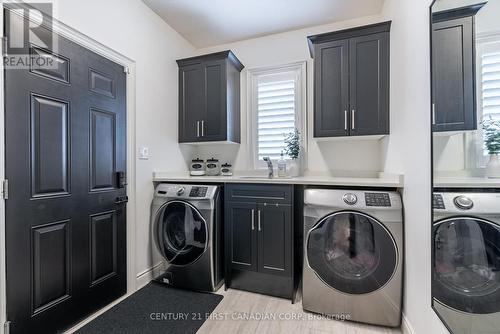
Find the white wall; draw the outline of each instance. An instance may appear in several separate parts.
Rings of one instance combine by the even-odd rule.
[[[176,59],[192,55],[194,48],[176,32],[172,29],[140,0],[108,0],[104,1],[94,0],[58,0],[55,15],[57,19],[116,51],[136,61],[136,146],[146,146],[150,148],[151,159],[147,160],[136,160],[136,175],[129,175],[129,179],[135,177],[137,207],[136,222],[136,269],[139,274],[154,265],[151,257],[149,231],[150,208],[153,192],[152,174],[154,170],[185,170],[187,167],[182,159],[171,159],[176,156],[182,156],[177,143],[178,84]]]
[[[390,152],[387,159],[391,166],[387,170],[402,170],[405,175],[405,185],[403,194],[405,206],[405,263],[404,310],[405,316],[413,329],[414,333],[448,333],[431,308],[431,211],[430,114],[430,93],[429,20],[428,16],[430,0],[386,0],[383,13],[393,21],[391,35],[391,111],[396,119],[395,127],[398,131],[391,135]],[[400,163],[393,164],[399,159]]]
[[[242,142],[239,148],[214,145],[200,147],[195,155],[206,159],[214,155],[224,161],[232,162],[235,170],[247,170],[252,164],[248,153],[247,134],[247,107],[246,94],[247,70],[252,69],[303,61],[307,61],[307,100],[309,125],[308,130],[308,151],[309,170],[313,172],[320,172],[333,171],[340,174],[344,174],[348,171],[357,173],[359,176],[359,171],[375,172],[382,171],[385,164],[384,159],[387,146],[384,141],[353,141],[317,142],[312,139],[313,83],[313,68],[306,37],[310,35],[374,23],[382,21],[379,16],[371,16],[362,18],[271,35],[197,50],[197,54],[204,54],[228,49],[232,50],[245,66],[241,76],[242,94],[241,110],[242,116]],[[191,156],[184,157],[189,160]]]

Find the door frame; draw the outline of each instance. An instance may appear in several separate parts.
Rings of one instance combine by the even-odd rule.
[[[135,238],[136,218],[136,127],[136,66],[135,61],[89,37],[54,18],[51,27],[54,32],[124,67],[127,72],[126,81],[126,91],[127,163],[128,186],[126,186],[129,199],[126,210],[127,216],[126,232],[127,236],[126,240],[127,250],[126,254],[127,272],[127,295],[136,291],[137,277],[135,270],[136,254],[136,242]],[[0,201],[0,334],[4,334],[4,324],[6,320],[6,276],[5,229],[6,225],[5,212],[5,201],[2,197]],[[2,185],[5,178],[5,121],[4,78],[3,74],[4,68],[3,61],[0,61],[0,112],[0,181]],[[2,43],[5,36],[3,10],[9,6],[0,2],[0,22]],[[17,7],[21,3],[16,3]],[[3,184],[1,189],[3,193]]]

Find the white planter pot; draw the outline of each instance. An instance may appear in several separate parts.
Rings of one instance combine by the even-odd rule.
[[[288,171],[288,175],[291,177],[296,177],[300,176],[301,172],[300,160],[298,159],[292,159],[289,164]]]
[[[500,163],[499,158],[497,154],[491,154],[489,160],[489,162],[486,169],[486,176],[489,178],[500,178]]]

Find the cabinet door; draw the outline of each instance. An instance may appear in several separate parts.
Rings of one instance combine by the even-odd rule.
[[[440,22],[433,24],[432,74],[433,78],[433,131],[442,131],[473,130],[477,128],[476,119],[474,54],[473,39],[473,17],[467,17]]]
[[[324,137],[345,136],[349,135],[349,126],[350,122],[349,115],[349,62],[348,58],[349,54],[349,45],[348,40],[341,40],[320,44],[316,46],[315,66],[314,119],[314,137]]]
[[[179,142],[195,142],[201,140],[201,122],[204,118],[205,112],[204,79],[204,71],[201,63],[197,64],[184,66],[179,68]]]
[[[226,140],[227,134],[227,104],[226,93],[227,89],[226,68],[226,60],[217,60],[213,61],[208,61],[203,63],[205,74],[205,90],[206,108],[202,126],[202,141],[222,141]]]
[[[257,253],[256,208],[255,204],[228,202],[226,205],[226,215],[225,219],[226,231],[225,235],[226,241],[226,255],[230,260],[230,266],[235,269],[257,271]]]
[[[292,211],[291,206],[267,205],[259,205],[257,213],[258,249],[258,272],[286,276],[291,276],[292,250]]]
[[[351,114],[350,135],[372,135],[389,134],[389,41],[389,33],[379,33],[350,39],[350,108]]]

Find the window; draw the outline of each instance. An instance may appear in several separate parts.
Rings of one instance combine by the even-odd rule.
[[[285,147],[284,139],[286,135],[293,132],[296,127],[301,134],[301,139],[305,138],[305,132],[303,128],[305,116],[304,95],[302,81],[305,71],[305,63],[291,65],[267,69],[249,70],[249,111],[249,141],[251,157],[255,168],[265,168],[263,157],[267,156],[274,160],[278,160]]]
[[[481,58],[481,83],[482,103],[483,119],[486,119],[490,117],[495,120],[500,120],[500,45],[497,51],[487,52],[484,53]]]
[[[482,121],[490,118],[496,121],[500,121],[500,35],[496,35],[487,41],[478,43],[478,63],[477,67],[478,77],[478,92],[479,96],[478,101],[478,114],[480,123],[478,126],[478,134],[476,138],[477,142],[477,161],[480,163],[475,167],[484,167],[488,161],[488,153],[484,141],[484,135],[482,127]]]

